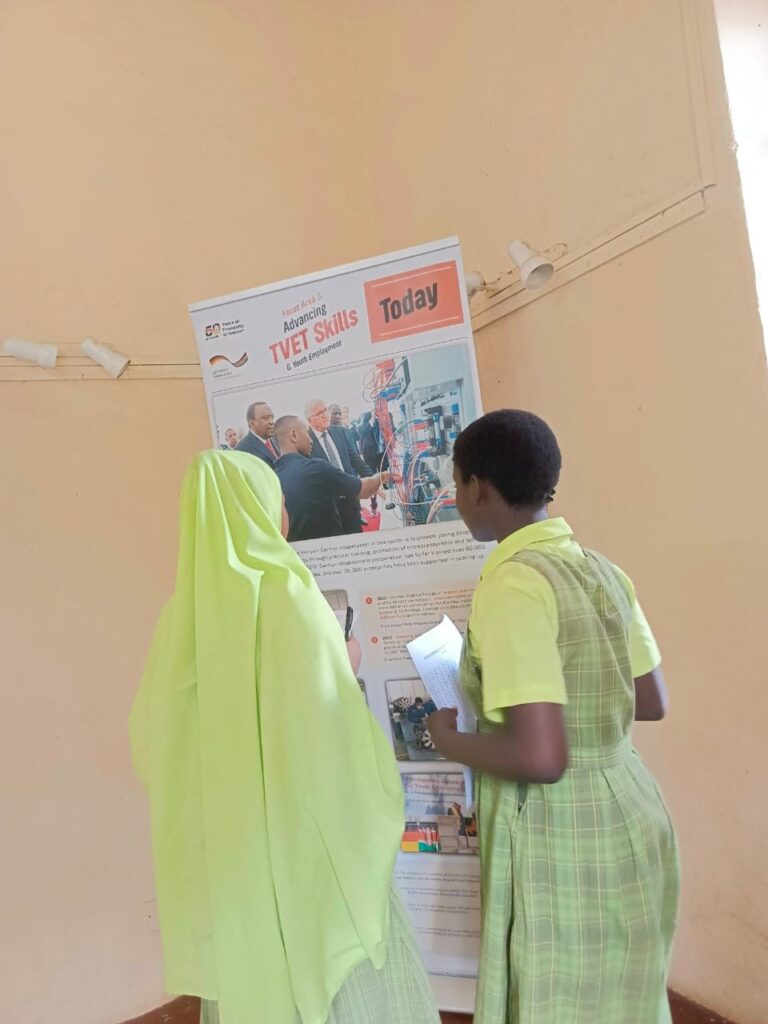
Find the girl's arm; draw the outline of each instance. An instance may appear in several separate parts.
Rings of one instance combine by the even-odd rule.
[[[665,717],[667,709],[667,693],[665,681],[660,666],[651,671],[634,679],[636,700],[635,715],[635,721],[658,721]]]
[[[435,712],[428,720],[429,732],[439,751],[447,758],[466,765],[481,772],[512,782],[551,784],[558,781],[566,769],[568,760],[568,748],[562,705],[542,702],[526,704],[504,709],[504,723],[487,734],[459,733],[456,726],[457,714],[456,709],[445,709]]]

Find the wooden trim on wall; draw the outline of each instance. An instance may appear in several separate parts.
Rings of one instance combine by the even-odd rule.
[[[68,352],[76,346],[59,345],[60,355],[55,368],[47,369],[5,356],[0,352],[0,382],[37,382],[58,383],[70,381],[92,381],[122,386],[124,382],[154,380],[202,380],[200,362],[151,362],[131,363],[119,381],[115,381],[100,367],[84,357]]]
[[[676,198],[575,250],[548,254],[554,265],[555,273],[550,283],[542,289],[532,291],[524,288],[516,270],[503,273],[469,301],[472,330],[478,331],[507,316],[526,305],[540,300],[563,286],[661,235],[706,211],[705,189],[701,186],[698,191]],[[199,362],[175,361],[130,363],[119,382],[113,381],[102,368],[83,356],[74,345],[60,345],[57,366],[50,370],[0,354],[0,382],[18,382],[59,383],[67,381],[94,381],[112,385],[135,381],[160,380],[202,380],[202,372]]]
[[[524,306],[540,300],[568,283],[618,258],[674,228],[706,212],[705,191],[703,187],[698,191],[662,205],[652,212],[640,216],[578,249],[556,256],[546,253],[556,269],[551,282],[543,288],[532,291],[524,287],[516,270],[505,272],[472,298],[470,305],[472,328],[477,331],[509,315]]]
[[[155,1010],[122,1024],[199,1024],[200,1006],[199,999],[192,997],[180,997]],[[703,1007],[678,993],[671,991],[670,996],[673,1024],[736,1024]],[[443,1024],[471,1024],[472,1017],[451,1014],[442,1015]]]

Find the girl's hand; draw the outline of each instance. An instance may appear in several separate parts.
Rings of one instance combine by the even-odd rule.
[[[451,734],[457,734],[457,715],[458,713],[456,708],[445,708],[437,711],[428,717],[426,724],[432,739],[439,750],[442,750],[446,741],[450,739]]]
[[[346,642],[347,650],[348,655],[353,672],[357,675],[362,661],[362,652],[360,644],[354,637],[350,637]]]

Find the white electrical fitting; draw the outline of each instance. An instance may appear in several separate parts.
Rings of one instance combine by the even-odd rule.
[[[130,358],[98,342],[94,338],[88,337],[81,342],[81,349],[88,357],[100,365],[114,379],[119,378],[129,365]]]
[[[3,350],[6,355],[16,358],[30,361],[44,368],[55,368],[58,355],[58,348],[55,344],[34,342],[14,337],[5,340]]]
[[[486,287],[486,283],[482,274],[477,271],[471,271],[466,274],[465,279],[465,285],[468,298],[472,298],[472,296]]]
[[[533,249],[526,242],[515,240],[508,244],[508,254],[519,270],[521,282],[528,289],[536,289],[544,286],[550,281],[554,273],[554,266],[550,260]]]

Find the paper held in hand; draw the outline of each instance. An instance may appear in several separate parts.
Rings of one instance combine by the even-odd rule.
[[[408,643],[407,648],[419,675],[429,695],[438,708],[454,707],[458,710],[458,730],[464,732],[471,732],[476,730],[476,717],[460,686],[459,679],[459,665],[463,641],[462,635],[450,618],[444,616],[441,623]]]
[[[457,729],[462,732],[475,732],[477,727],[476,716],[461,687],[459,677],[459,667],[463,641],[461,634],[451,619],[444,615],[440,624],[409,642],[406,647],[428,694],[439,709],[449,707],[457,709]],[[465,781],[468,805],[473,802],[471,772],[465,768]]]

